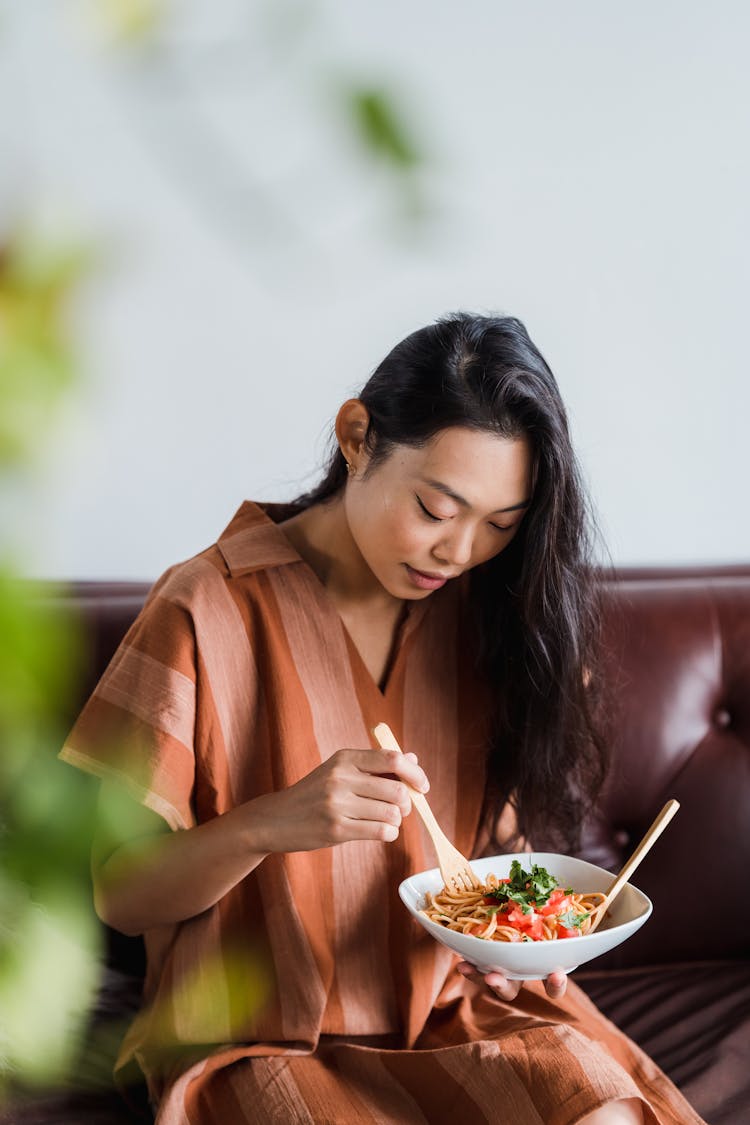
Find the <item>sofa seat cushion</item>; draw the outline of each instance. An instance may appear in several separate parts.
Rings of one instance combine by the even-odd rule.
[[[645,1050],[674,1082],[697,1111],[711,1125],[742,1125],[750,1119],[750,963],[741,961],[691,962],[638,968],[575,971],[573,978],[607,1017]]]

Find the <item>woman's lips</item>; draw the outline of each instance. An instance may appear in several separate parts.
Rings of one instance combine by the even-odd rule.
[[[447,577],[435,576],[416,570],[407,564],[405,565],[408,575],[413,584],[421,589],[430,590],[435,590],[440,588],[448,581]]]

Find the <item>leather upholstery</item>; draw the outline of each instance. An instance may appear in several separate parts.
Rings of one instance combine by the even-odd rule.
[[[750,798],[750,574],[746,577],[621,579],[607,586],[607,635],[615,694],[615,763],[601,813],[599,841],[606,867],[619,868],[668,797],[680,800],[680,811],[640,866],[633,880],[654,902],[654,915],[638,934],[610,957],[610,964],[626,965],[747,955],[750,930],[750,901],[738,891],[747,885],[750,856],[748,817]],[[722,892],[732,900],[731,924],[719,924],[705,900]]]

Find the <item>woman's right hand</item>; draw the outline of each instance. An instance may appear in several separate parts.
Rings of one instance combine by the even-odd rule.
[[[174,924],[202,913],[214,905],[262,862],[270,852],[290,852],[317,849],[354,839],[395,840],[402,818],[412,806],[406,784],[424,790],[428,783],[413,754],[349,749],[341,750],[294,785],[249,801],[186,830],[171,833],[160,816],[135,804],[130,795],[107,783],[102,784],[102,817],[92,857],[97,912],[104,922],[126,934],[139,934],[157,926]],[[112,826],[127,828],[120,838],[112,832]],[[132,816],[113,815],[127,806]]]
[[[248,814],[253,820],[253,836],[259,850],[265,852],[294,852],[324,848],[350,840],[377,840],[389,842],[397,838],[401,821],[411,811],[411,800],[407,785],[426,793],[429,783],[414,754],[402,754],[395,751],[342,749],[289,788],[261,796],[248,803]]]

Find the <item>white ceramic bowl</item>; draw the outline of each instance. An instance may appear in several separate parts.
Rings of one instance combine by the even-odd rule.
[[[652,903],[646,895],[628,882],[619,893],[606,917],[593,934],[557,940],[512,943],[487,940],[449,930],[420,913],[427,892],[438,893],[444,885],[439,869],[435,868],[406,878],[399,886],[400,897],[413,916],[436,939],[484,972],[499,970],[509,979],[540,979],[559,969],[568,972],[614,948],[637,931],[652,913]],[[606,891],[614,879],[614,874],[588,862],[559,854],[534,852],[510,854],[473,860],[471,866],[478,876],[484,880],[490,872],[501,878],[509,876],[512,860],[517,859],[527,871],[533,862],[548,870],[562,887],[570,886],[577,892]]]

